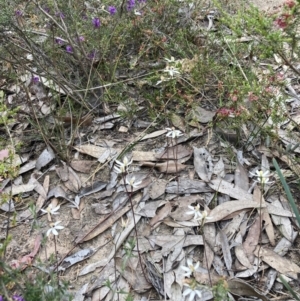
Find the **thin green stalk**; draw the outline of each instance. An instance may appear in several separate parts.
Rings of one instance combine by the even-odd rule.
[[[300,301],[300,298],[298,296],[288,283],[282,276],[281,274],[279,277],[281,281],[284,285],[286,288],[291,294],[295,299],[296,300]]]
[[[274,157],[272,161],[278,175],[286,193],[288,200],[296,217],[298,224],[299,227],[300,225],[300,214],[290,190],[290,189],[283,175],[275,158]]]

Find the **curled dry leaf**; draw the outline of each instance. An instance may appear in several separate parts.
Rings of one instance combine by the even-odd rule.
[[[207,182],[210,180],[212,173],[207,167],[207,159],[208,159],[210,155],[209,154],[205,148],[201,148],[199,149],[195,147],[194,148],[194,166],[197,173],[200,179],[206,182]]]
[[[92,248],[83,249],[65,258],[62,263],[59,267],[59,272],[60,270],[64,271],[75,264],[84,260],[85,260],[93,255],[98,250],[96,249],[92,247]]]
[[[36,162],[36,166],[37,170],[39,170],[43,167],[50,163],[55,157],[54,151],[53,151],[51,147],[48,146],[41,154],[37,160]]]

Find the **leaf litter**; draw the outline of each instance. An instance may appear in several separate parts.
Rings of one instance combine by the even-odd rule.
[[[43,185],[38,182],[36,177],[32,177],[27,186],[23,184],[5,188],[14,195],[34,191],[38,191],[37,208],[41,208],[49,200],[55,198],[60,204],[64,200],[75,204],[79,208],[78,198],[85,200],[95,195],[99,203],[95,203],[91,206],[100,217],[95,225],[79,232],[75,244],[82,245],[115,228],[112,237],[115,245],[108,256],[97,261],[93,260],[98,251],[111,243],[103,240],[101,244],[66,254],[58,267],[58,272],[64,272],[75,267],[82,261],[88,262],[78,274],[82,277],[104,266],[97,279],[97,286],[87,282],[77,291],[76,296],[83,295],[82,289],[92,295],[100,290],[104,298],[109,298],[109,291],[104,289],[104,284],[107,277],[114,283],[118,280],[111,277],[115,266],[118,279],[123,279],[136,293],[142,295],[152,287],[162,296],[166,295],[173,300],[182,289],[184,280],[180,267],[187,256],[197,256],[195,250],[208,252],[204,260],[199,257],[202,271],[196,274],[196,279],[209,287],[208,273],[215,283],[226,277],[230,294],[240,296],[255,296],[265,300],[269,300],[259,290],[256,285],[252,286],[242,280],[259,272],[259,261],[265,264],[260,268],[263,273],[274,271],[296,280],[300,269],[298,265],[283,257],[283,253],[278,253],[278,245],[284,240],[285,255],[292,246],[291,241],[295,240],[297,232],[293,230],[291,219],[293,215],[288,207],[282,205],[282,201],[271,194],[265,202],[258,185],[251,194],[248,190],[250,181],[245,166],[238,162],[230,183],[225,179],[228,173],[222,157],[217,158],[206,148],[195,148],[181,157],[194,156],[194,165],[188,165],[194,170],[198,177],[191,178],[186,170],[181,168],[180,155],[176,158],[172,155],[177,151],[176,147],[166,147],[165,154],[161,155],[150,152],[153,160],[145,163],[141,155],[133,156],[135,164],[140,173],[145,169],[144,173],[152,174],[145,183],[135,190],[132,200],[134,206],[135,222],[132,217],[131,204],[125,187],[121,180],[112,185],[112,189],[105,191],[106,187],[112,183],[100,181],[93,181],[90,186],[81,187],[84,182],[83,173],[79,173],[64,163],[55,166],[56,173],[61,183],[49,190],[49,176],[46,176]],[[203,229],[203,234],[197,232],[199,224],[187,213],[188,206],[198,204],[208,212],[208,218]],[[128,259],[124,270],[124,249],[134,232],[135,224],[138,231],[139,249],[135,245],[131,252],[142,255],[144,272],[137,256]],[[86,155],[98,158],[104,149],[94,146],[79,147],[75,149]],[[38,165],[38,170],[50,163],[54,158],[42,155],[47,159]],[[119,224],[124,219],[129,221],[125,228]],[[21,259],[14,265],[19,266],[26,259]],[[159,171],[160,177],[155,176],[154,168]],[[106,267],[110,267],[109,275],[104,272]],[[119,153],[120,149],[112,149],[112,153]],[[264,237],[264,242],[260,242],[260,232]],[[160,176],[170,174],[169,179]],[[173,181],[172,174],[178,175]],[[278,243],[279,232],[282,238]],[[179,150],[186,151],[181,145]],[[272,283],[276,283],[276,276]],[[207,299],[212,298],[209,293]]]
[[[268,159],[274,157],[280,158],[294,172],[299,175],[299,171],[290,158],[262,144],[256,146],[256,150],[260,155],[260,162],[255,164],[257,156],[240,152],[231,146],[237,156],[236,164],[230,167],[226,155],[216,151],[216,142],[221,150],[222,145],[215,134],[208,144],[207,133],[196,129],[159,148],[151,146],[166,136],[167,130],[154,128],[137,140],[129,135],[125,138],[136,143],[127,145],[122,141],[80,143],[74,146],[77,153],[69,164],[58,161],[52,148],[48,145],[34,160],[27,162],[20,158],[13,164],[20,165],[19,175],[26,175],[33,170],[27,184],[21,183],[8,182],[2,192],[13,197],[0,205],[3,212],[13,212],[19,221],[34,221],[29,209],[24,210],[17,197],[32,198],[36,207],[35,212],[40,220],[45,219],[40,210],[50,204],[61,206],[61,214],[70,234],[66,236],[68,248],[64,248],[64,243],[59,242],[58,251],[61,257],[54,268],[73,279],[78,276],[80,285],[75,292],[74,300],[83,300],[88,297],[110,300],[112,295],[104,283],[109,279],[112,284],[120,283],[127,290],[131,289],[142,299],[153,287],[159,296],[179,301],[185,280],[181,266],[186,265],[186,258],[192,258],[201,264],[195,275],[196,280],[207,287],[203,292],[203,300],[213,299],[210,285],[225,281],[229,291],[233,296],[256,297],[264,301],[269,299],[265,294],[280,284],[277,278],[279,274],[289,277],[290,281],[297,280],[300,269],[299,265],[287,256],[290,252],[297,237],[299,228],[294,219],[294,215],[280,190],[271,182],[263,189],[250,173],[249,167],[266,172],[273,168]],[[41,246],[41,237],[36,231],[32,233],[33,243],[24,246],[25,255],[11,262],[13,267],[24,269],[33,264]],[[116,175],[112,166],[125,154],[133,159],[131,174],[140,184],[133,188]],[[283,147],[295,157],[299,150],[299,138],[290,136],[281,128],[278,132]],[[117,113],[93,119],[96,129],[111,128],[122,119]],[[212,121],[217,112],[198,107],[194,112],[194,122],[205,123]],[[207,212],[207,218],[202,226],[188,212],[188,206],[198,206]],[[44,98],[44,91],[39,87],[34,87],[36,98]],[[8,158],[8,149],[0,151],[0,161]],[[182,129],[181,118],[177,116],[173,124]],[[94,278],[91,282],[84,276],[94,272]],[[42,114],[48,115],[50,108],[42,107]],[[96,172],[99,163],[104,173]],[[126,258],[129,248],[134,256]],[[1,226],[4,232],[7,223],[3,222]],[[52,85],[58,92],[63,93],[60,88]],[[130,243],[135,239],[136,243],[131,248]],[[150,147],[142,148],[148,141]],[[26,223],[18,225],[26,229]],[[9,252],[15,252],[13,245]],[[23,231],[23,235],[28,235],[28,231]],[[277,178],[272,174],[272,180]]]

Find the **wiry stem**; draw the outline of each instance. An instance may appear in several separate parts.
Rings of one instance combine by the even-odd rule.
[[[139,260],[139,262],[141,266],[142,271],[145,278],[147,280],[146,274],[143,267],[142,262],[142,260],[139,248],[139,243],[137,229],[135,215],[133,207],[132,196],[133,191],[133,187],[131,185],[131,191],[128,191],[126,183],[126,177],[125,173],[122,174],[124,186],[127,194],[129,198],[131,206],[131,210],[133,218],[134,224],[134,228],[136,239],[136,243]]]

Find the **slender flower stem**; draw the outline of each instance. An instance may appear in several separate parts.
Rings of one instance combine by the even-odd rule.
[[[131,186],[131,190],[129,191],[128,191],[126,183],[126,177],[125,173],[122,173],[122,176],[125,189],[130,201],[132,214],[134,223],[134,228],[136,237],[136,241],[137,249],[139,260],[143,274],[146,280],[147,280],[146,274],[144,270],[143,263],[142,265],[142,260],[139,247],[139,242],[137,230],[135,215],[134,210],[133,201],[132,203],[133,186]]]
[[[56,241],[56,236],[54,236],[54,244],[55,252],[56,262],[58,262],[57,250]],[[57,271],[57,284],[59,288],[59,271]]]

